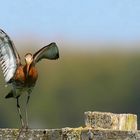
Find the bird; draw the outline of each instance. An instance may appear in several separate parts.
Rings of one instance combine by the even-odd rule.
[[[58,47],[55,42],[53,42],[43,47],[36,52],[34,54],[30,53],[25,54],[24,58],[25,60],[25,64],[23,64],[21,63],[21,59],[18,52],[15,47],[14,43],[13,42],[7,34],[1,28],[0,31],[0,63],[4,77],[5,81],[7,85],[11,85],[11,89],[9,93],[5,96],[6,99],[10,98],[14,98],[16,99],[16,103],[17,109],[21,124],[21,127],[24,128],[28,129],[29,128],[28,117],[28,107],[30,96],[38,78],[38,72],[36,66],[37,63],[43,59],[55,60],[59,58],[59,51]],[[25,109],[25,123],[23,120],[21,109],[19,102],[19,98],[24,92],[27,96],[27,97]]]

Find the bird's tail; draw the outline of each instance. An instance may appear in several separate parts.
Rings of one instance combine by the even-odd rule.
[[[6,100],[7,98],[11,98],[15,95],[13,95],[13,91],[12,90],[5,96]]]

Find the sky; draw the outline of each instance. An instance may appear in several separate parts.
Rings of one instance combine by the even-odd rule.
[[[74,41],[79,41],[84,42],[82,41],[107,40],[122,40],[126,41],[135,40],[140,40],[140,0],[54,0],[10,0],[2,0],[0,6],[0,27],[14,37],[33,34],[37,39],[37,36],[47,37],[51,39],[58,38],[63,40]]]

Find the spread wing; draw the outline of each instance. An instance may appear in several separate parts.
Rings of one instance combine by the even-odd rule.
[[[42,59],[51,59],[52,60],[60,58],[59,57],[59,51],[57,46],[56,43],[52,43],[42,48],[33,55],[34,63],[36,63],[40,61]]]
[[[13,43],[9,37],[4,31],[0,29],[0,62],[4,76],[6,82],[9,83],[11,79],[14,75],[16,71],[17,67],[20,63],[20,58],[18,53]]]

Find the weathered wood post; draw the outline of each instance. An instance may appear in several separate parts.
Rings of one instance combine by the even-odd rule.
[[[95,129],[107,129],[114,130],[135,131],[137,130],[137,116],[133,114],[118,114],[103,112],[105,113],[101,112],[92,112],[88,111],[90,112],[85,112],[85,124],[87,127],[91,127]]]
[[[24,130],[19,134],[20,130],[18,129],[0,129],[0,140],[16,140],[17,138],[20,140],[140,140],[140,133],[137,129],[137,116],[133,114],[118,114],[103,112],[93,112],[87,111],[89,112],[85,112],[85,125],[84,127],[74,128],[67,128],[69,127],[58,129],[29,129],[28,131]]]

